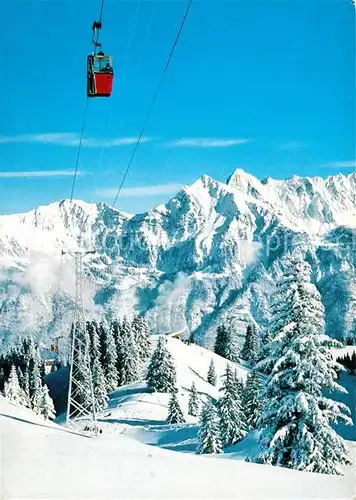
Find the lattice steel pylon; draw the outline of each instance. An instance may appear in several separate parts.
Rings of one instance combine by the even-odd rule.
[[[98,430],[95,407],[95,401],[91,369],[89,338],[85,323],[83,299],[83,257],[86,255],[96,253],[93,251],[62,252],[64,254],[69,254],[74,257],[75,261],[76,292],[75,303],[75,320],[72,330],[69,383],[66,422],[66,426],[73,430],[83,434],[98,435]]]

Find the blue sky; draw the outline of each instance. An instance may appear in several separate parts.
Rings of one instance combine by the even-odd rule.
[[[145,132],[145,140],[139,147],[116,207],[129,212],[141,212],[169,199],[181,184],[190,184],[205,173],[223,182],[237,168],[242,168],[261,179],[266,177],[285,178],[295,174],[328,176],[339,172],[348,173],[355,169],[355,10],[351,0],[194,0],[190,12]],[[3,213],[20,212],[70,196],[72,179],[86,98],[86,55],[91,52],[91,24],[99,16],[100,0],[71,0],[8,0],[0,3],[2,23],[1,102],[2,119],[0,188]],[[150,0],[105,0],[101,38],[104,52],[115,57],[115,77],[113,94],[110,98],[90,100],[74,198],[112,203],[174,39],[186,6],[186,1]]]

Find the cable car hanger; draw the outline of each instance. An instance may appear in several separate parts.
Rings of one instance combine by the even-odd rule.
[[[92,37],[92,42],[95,47],[95,51],[94,54],[95,56],[96,49],[97,47],[101,47],[101,43],[98,42],[99,34],[100,33],[99,31],[102,27],[102,22],[100,21],[94,21],[92,27],[93,34]],[[96,32],[97,29],[97,38],[95,41],[94,39]]]

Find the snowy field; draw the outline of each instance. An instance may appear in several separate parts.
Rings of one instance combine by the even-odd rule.
[[[300,472],[264,465],[246,463],[245,458],[257,447],[258,433],[253,431],[241,442],[225,450],[224,454],[204,456],[195,454],[197,443],[197,418],[187,416],[188,390],[193,381],[201,398],[207,396],[218,398],[219,389],[206,382],[206,375],[212,357],[219,378],[225,370],[226,360],[199,346],[185,344],[175,339],[169,339],[167,346],[174,358],[177,371],[178,396],[187,424],[165,425],[169,395],[165,394],[149,394],[143,382],[122,387],[112,393],[108,408],[98,416],[103,433],[96,439],[83,437],[69,432],[62,426],[43,420],[28,409],[13,405],[0,397],[0,429],[2,440],[1,455],[2,470],[1,499],[93,499],[102,500],[111,498],[160,499],[228,498],[243,499],[255,498],[264,499],[305,499],[314,498],[351,499],[355,494],[355,466],[345,468],[345,477]],[[245,366],[230,364],[237,368],[239,377],[245,380],[248,370]],[[348,441],[351,457],[355,464],[355,443]]]
[[[73,434],[53,423],[47,423],[25,408],[15,406],[0,398],[2,448],[2,478],[1,491],[2,499],[94,499],[125,498],[146,499],[239,498],[243,499],[256,498],[279,498],[283,499],[310,498],[351,499],[355,488],[353,468],[348,468],[346,477],[340,477],[300,472],[235,460],[225,460],[220,457],[185,454],[147,445],[124,434],[115,436],[102,434],[97,440]]]

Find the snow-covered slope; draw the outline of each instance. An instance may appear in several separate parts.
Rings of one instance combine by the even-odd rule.
[[[279,271],[279,260],[290,248],[301,247],[312,266],[313,278],[321,293],[326,308],[328,333],[339,338],[352,328],[353,306],[356,295],[356,174],[338,175],[326,179],[293,177],[283,181],[269,178],[262,182],[240,169],[232,174],[225,184],[204,175],[191,186],[184,186],[168,203],[143,214],[128,215],[101,203],[95,204],[66,200],[43,207],[25,214],[0,217],[0,249],[2,260],[0,279],[0,338],[10,339],[16,331],[30,330],[52,335],[66,328],[72,319],[75,288],[73,258],[67,255],[61,256],[61,250],[76,250],[80,245],[88,250],[95,249],[97,254],[85,257],[85,307],[93,314],[119,317],[136,312],[145,313],[154,332],[185,328],[194,333],[199,341],[211,344],[216,325],[227,318],[234,318],[237,324],[251,317],[263,328],[268,319],[268,300]]]
[[[187,416],[187,392],[193,381],[201,399],[218,397],[221,378],[226,366],[226,360],[200,346],[183,344],[179,339],[167,338],[167,347],[172,355],[177,372],[178,396],[187,424],[165,425],[169,395],[148,393],[144,382],[124,386],[111,393],[109,407],[97,416],[102,432],[97,439],[84,437],[67,431],[64,426],[44,420],[26,408],[12,405],[0,395],[1,476],[0,497],[8,500],[18,498],[66,498],[102,500],[112,498],[178,499],[210,498],[283,499],[325,498],[340,499],[352,498],[355,486],[353,467],[345,467],[345,477],[340,477],[293,471],[276,467],[246,463],[245,459],[253,453],[257,446],[258,432],[254,431],[239,443],[228,448],[219,456],[196,455],[198,422],[196,418]],[[206,376],[212,358],[219,378],[217,387],[207,383]],[[231,362],[241,379],[246,379],[248,367]],[[355,443],[348,442],[350,457],[355,464]],[[63,382],[57,372],[47,376],[54,383]],[[158,337],[153,336],[153,348]],[[63,420],[59,415],[58,422]]]
[[[120,387],[111,393],[108,408],[98,414],[98,419],[106,434],[111,433],[115,434],[124,432],[135,438],[151,444],[186,452],[195,452],[197,444],[197,430],[198,418],[188,415],[188,408],[189,390],[194,382],[199,398],[203,402],[209,397],[216,401],[221,395],[220,390],[227,363],[242,381],[245,381],[250,368],[246,363],[233,363],[205,348],[194,344],[188,345],[177,339],[170,337],[166,337],[166,346],[172,356],[177,376],[177,396],[186,421],[190,425],[179,430],[176,426],[170,427],[165,425],[168,413],[169,393],[149,393],[145,382],[146,366],[143,366],[139,382]],[[67,402],[68,382],[68,373],[65,369],[46,375],[46,383],[54,400],[58,416],[55,422],[64,423]],[[340,382],[347,390],[346,394],[339,392],[331,394],[331,398],[347,405],[350,409],[354,424],[356,424],[356,412],[355,403],[356,392],[355,377],[342,372]],[[356,427],[343,424],[339,424],[336,429],[343,438],[356,441]],[[207,372],[212,359],[217,376],[217,383],[215,387],[207,382]],[[152,350],[154,349],[159,335],[153,335],[152,340]],[[334,352],[335,357],[341,354],[342,349]],[[265,376],[261,374],[261,381],[266,380]]]
[[[12,405],[0,395],[0,433],[2,437],[1,456],[2,472],[0,484],[0,496],[6,500],[24,498],[38,498],[85,499],[102,500],[112,498],[179,499],[208,498],[279,498],[283,499],[322,498],[342,499],[351,498],[354,493],[353,469],[347,468],[345,477],[298,472],[280,468],[254,464],[232,459],[233,453],[224,460],[219,457],[184,454],[147,445],[125,434],[102,434],[97,439],[84,437],[68,432],[62,427],[44,421],[25,408]]]
[[[203,347],[193,344],[188,345],[177,339],[167,336],[165,344],[172,356],[176,370],[178,394],[179,401],[187,421],[196,423],[197,419],[188,415],[188,406],[189,390],[193,382],[202,401],[208,396],[214,399],[218,398],[222,380],[221,377],[225,371],[227,363],[226,359]],[[149,393],[144,381],[120,387],[110,394],[109,408],[103,411],[100,418],[123,423],[128,419],[142,425],[146,423],[164,423],[167,417],[169,394],[161,393]],[[65,397],[68,390],[68,374],[65,368],[57,372],[51,373],[46,376],[46,383],[50,390],[51,395],[55,400],[57,412],[60,414],[65,411],[67,401]],[[236,371],[239,378],[244,382],[250,369],[247,365],[229,362],[232,369]],[[207,374],[211,360],[213,360],[217,376],[217,385],[214,386],[207,382]],[[152,353],[160,335],[152,335]],[[144,379],[147,366],[143,366],[140,380]],[[62,422],[62,415],[57,416],[57,422]]]
[[[219,390],[222,381],[221,377],[226,369],[227,360],[216,354],[202,347],[192,344],[188,345],[175,338],[168,338],[166,346],[173,358],[177,374],[178,399],[187,422],[197,423],[197,418],[188,415],[188,406],[189,390],[193,382],[202,401],[209,396],[216,400],[220,395]],[[104,411],[102,415],[104,419],[108,418],[112,421],[123,422],[129,420],[141,425],[157,423],[162,424],[166,420],[168,413],[168,404],[170,395],[165,393],[149,393],[144,382],[121,387],[111,394],[109,409]],[[217,376],[217,385],[214,386],[207,382],[207,374],[211,360],[213,360]],[[245,382],[249,369],[242,365],[229,362],[232,369],[237,371],[239,378]],[[158,336],[153,336],[153,350]]]

